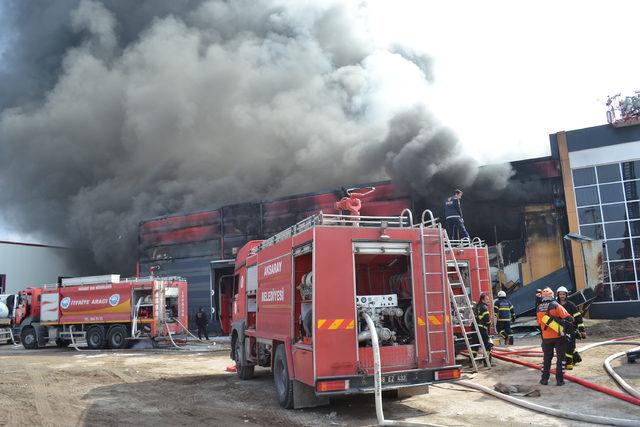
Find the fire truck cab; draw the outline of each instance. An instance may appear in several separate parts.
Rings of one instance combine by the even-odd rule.
[[[461,367],[455,363],[454,340],[445,263],[444,232],[433,220],[414,225],[409,210],[398,217],[339,216],[319,213],[264,241],[250,241],[238,252],[234,274],[231,331],[232,343],[231,358],[235,360],[237,375],[243,379],[251,379],[255,366],[270,367],[273,372],[278,401],[284,408],[298,408],[327,404],[330,396],[374,392],[374,359],[372,333],[378,336],[383,390],[396,390],[411,394],[426,392],[429,384],[459,379]],[[365,313],[373,320],[375,332],[368,328]]]

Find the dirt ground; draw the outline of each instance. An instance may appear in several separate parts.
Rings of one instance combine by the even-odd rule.
[[[256,370],[256,379],[241,382],[234,374],[225,372],[225,367],[230,364],[227,351],[127,350],[118,351],[78,352],[72,349],[49,348],[30,351],[7,345],[0,347],[0,425],[14,426],[31,425],[62,426],[85,425],[191,425],[198,424],[255,426],[259,425],[360,426],[376,424],[374,399],[372,395],[335,399],[330,406],[300,410],[283,410],[277,405],[272,378],[268,370]],[[522,426],[526,425],[575,426],[582,424],[538,414],[500,401],[492,397],[451,384],[431,386],[429,394],[401,400],[384,400],[386,418],[458,426],[499,425]],[[640,407],[587,389],[573,382],[563,386],[540,386],[542,396],[526,400],[544,405],[589,414],[640,420]],[[494,368],[477,373],[473,381],[492,387],[496,382],[535,385],[540,377],[538,371],[495,360]],[[617,389],[602,368],[602,362],[609,354],[630,348],[623,346],[590,349],[584,355],[585,361],[572,372],[576,376]],[[617,372],[640,390],[640,364],[629,365],[624,361],[616,361]],[[538,347],[539,338],[531,337],[517,341],[518,347]]]

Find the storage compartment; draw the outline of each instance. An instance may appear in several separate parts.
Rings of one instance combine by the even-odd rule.
[[[145,336],[151,334],[151,329],[150,325],[153,321],[154,316],[153,301],[153,293],[151,289],[134,289],[132,292],[132,299],[133,303],[132,307],[133,327],[132,336]]]
[[[359,347],[371,347],[371,333],[361,313],[367,312],[376,326],[380,346],[412,345],[415,341],[415,333],[413,309],[413,286],[411,278],[410,256],[405,254],[386,254],[384,246],[380,246],[377,253],[362,254],[354,253],[356,288],[356,305],[358,312],[358,339]]]
[[[303,342],[307,344],[312,344],[313,324],[313,314],[312,310],[313,302],[313,283],[312,260],[312,253],[308,252],[294,257],[294,283],[296,284],[295,299],[295,308],[294,319],[296,319],[295,326],[295,336],[298,342]]]
[[[165,308],[165,321],[168,323],[176,323],[176,320],[179,319],[181,313],[179,313],[179,303],[178,299],[179,295],[179,289],[174,287],[167,287],[165,290],[164,306]]]

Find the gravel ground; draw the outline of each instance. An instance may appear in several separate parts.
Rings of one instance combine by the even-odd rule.
[[[335,399],[326,407],[290,411],[281,409],[276,402],[272,377],[268,370],[256,370],[256,378],[244,382],[224,369],[230,362],[227,351],[211,351],[215,347],[191,348],[195,351],[139,350],[80,352],[70,349],[49,348],[31,351],[7,345],[0,347],[0,425],[18,426],[29,425],[67,426],[74,425],[177,425],[181,424],[236,425],[248,426],[255,425],[363,426],[376,424],[374,400],[372,395]],[[503,402],[492,397],[450,383],[431,387],[429,394],[401,400],[384,400],[385,416],[390,419],[418,421],[446,425],[472,426],[485,425],[523,425],[577,426],[582,424],[535,413]],[[640,408],[569,382],[565,387],[540,386],[541,396],[526,400],[556,408],[597,415],[640,420]],[[496,360],[494,367],[475,375],[473,381],[492,387],[496,383],[536,385],[540,375],[535,370]],[[571,373],[584,379],[617,389],[602,368],[603,359],[610,354],[630,348],[617,346],[589,350],[583,356],[585,360]],[[613,363],[618,373],[640,390],[640,364],[628,365],[623,359]],[[539,348],[539,338],[531,337],[517,341],[517,348]]]

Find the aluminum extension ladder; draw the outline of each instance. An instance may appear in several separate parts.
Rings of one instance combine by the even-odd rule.
[[[469,299],[455,255],[455,250],[451,243],[445,230],[443,230],[444,247],[447,261],[446,266],[446,273],[449,290],[449,293],[453,308],[453,325],[460,327],[462,337],[456,339],[456,341],[463,341],[466,348],[469,353],[469,357],[475,372],[479,372],[477,361],[483,360],[487,367],[491,367],[490,358],[490,354],[486,349],[473,311],[473,307]],[[473,327],[470,331],[465,330],[467,326]],[[475,342],[471,343],[470,337]]]

